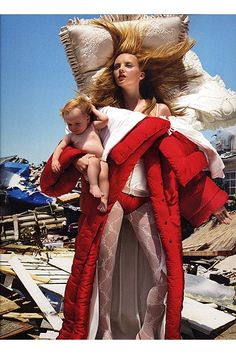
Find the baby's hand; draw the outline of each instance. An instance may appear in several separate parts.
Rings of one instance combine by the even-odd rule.
[[[220,223],[229,224],[230,224],[230,223],[232,219],[229,213],[225,207],[222,207],[220,208],[212,214],[217,218],[217,219]]]
[[[60,172],[61,166],[58,160],[53,160],[52,163],[52,170],[55,174],[56,173]]]

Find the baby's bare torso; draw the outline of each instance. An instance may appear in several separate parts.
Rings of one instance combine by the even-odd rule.
[[[71,141],[73,145],[79,149],[86,151],[88,153],[94,154],[98,157],[101,157],[103,152],[103,147],[99,136],[92,123],[89,126],[84,133],[80,134],[75,134],[71,133],[70,136]]]

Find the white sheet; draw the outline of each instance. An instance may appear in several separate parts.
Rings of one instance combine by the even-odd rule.
[[[124,138],[126,134],[132,130],[137,124],[139,122],[146,117],[143,113],[131,111],[126,109],[122,109],[108,106],[99,110],[108,115],[108,125],[102,129],[100,136],[103,143],[104,151],[102,156],[102,160],[106,161],[108,155],[114,146]]]

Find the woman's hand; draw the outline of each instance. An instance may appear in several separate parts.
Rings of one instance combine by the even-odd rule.
[[[76,168],[84,177],[87,181],[87,169],[89,161],[89,158],[96,156],[93,154],[87,154],[79,158],[75,159],[75,161],[73,163]]]
[[[213,214],[217,219],[220,223],[229,224],[230,224],[230,223],[232,219],[229,213],[225,207],[222,207],[220,208],[213,213]]]

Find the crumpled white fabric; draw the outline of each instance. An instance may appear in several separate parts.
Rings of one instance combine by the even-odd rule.
[[[101,130],[100,136],[102,140],[104,151],[102,156],[102,160],[106,161],[108,155],[114,146],[123,139],[125,135],[133,129],[137,124],[139,122],[146,117],[143,113],[131,111],[129,110],[107,106],[100,109],[100,111],[107,115],[109,119],[108,118],[108,123],[106,127]]]
[[[216,129],[222,127],[234,126],[236,122],[236,92],[226,87],[226,85],[219,75],[211,76],[207,71],[203,69],[201,62],[197,54],[191,50],[184,56],[184,65],[186,69],[191,71],[194,74],[202,74],[197,80],[193,80],[188,86],[188,88],[185,93],[171,99],[169,103],[176,113],[179,110],[184,110],[186,116],[186,120],[197,130],[210,129]]]
[[[125,135],[133,129],[136,125],[139,122],[147,116],[142,113],[108,106],[100,109],[103,113],[108,114],[108,125],[102,130],[100,135],[103,143],[104,149],[102,160],[106,161],[108,155],[114,146],[125,137]],[[203,135],[202,133],[196,130],[185,120],[184,116],[181,117],[172,116],[168,117],[171,127],[169,130],[169,135],[173,131],[179,132],[197,145],[201,151],[203,151],[208,161],[209,169],[212,178],[224,178],[225,176],[223,170],[225,166],[222,160],[216,150],[211,144]],[[162,116],[158,118],[167,119],[166,117]]]

